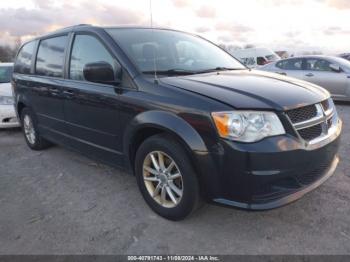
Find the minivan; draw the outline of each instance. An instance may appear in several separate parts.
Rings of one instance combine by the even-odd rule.
[[[17,113],[20,118],[26,143],[32,150],[42,150],[53,144],[63,145],[106,163],[126,169],[135,175],[138,186],[145,201],[157,214],[171,220],[182,220],[206,201],[240,208],[257,210],[272,209],[294,201],[320,185],[332,175],[339,161],[337,155],[342,124],[329,93],[318,86],[299,80],[271,73],[250,70],[230,55],[212,43],[198,36],[174,30],[158,28],[126,27],[98,27],[87,25],[79,25],[60,30],[25,43],[20,49],[16,59],[12,81]]]

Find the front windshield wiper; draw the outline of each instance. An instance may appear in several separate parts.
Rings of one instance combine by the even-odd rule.
[[[160,75],[189,75],[196,74],[213,72],[220,71],[239,70],[243,70],[246,68],[237,68],[219,67],[215,67],[217,68],[212,68],[208,69],[193,71],[195,70],[177,69],[161,70],[157,70],[156,73]],[[155,71],[153,70],[149,70],[151,71],[144,71],[141,73],[148,74],[155,74]]]
[[[220,67],[215,67],[217,68],[212,68],[198,71],[195,73],[206,73],[220,71],[226,71],[239,70],[243,70],[247,68],[236,68]]]
[[[195,74],[196,72],[191,70],[179,69],[171,69],[167,70],[158,70],[156,71],[152,70],[148,71],[144,71],[141,73],[148,74],[156,74],[154,73],[161,75],[188,75]]]

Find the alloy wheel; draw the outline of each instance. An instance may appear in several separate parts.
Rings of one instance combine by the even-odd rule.
[[[25,135],[27,139],[30,144],[34,145],[36,140],[36,135],[35,130],[33,124],[33,122],[30,116],[29,115],[25,115],[23,121],[23,126]]]
[[[172,208],[176,206],[180,203],[183,193],[183,179],[180,171],[176,163],[170,156],[165,153],[161,151],[152,151],[145,157],[143,165],[143,176],[144,182],[148,192],[155,201],[163,207]]]

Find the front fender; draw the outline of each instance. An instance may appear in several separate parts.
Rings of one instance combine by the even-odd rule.
[[[129,147],[132,143],[133,139],[138,132],[143,129],[149,127],[157,128],[173,134],[177,136],[183,140],[191,151],[202,152],[209,152],[204,142],[201,137],[194,128],[183,119],[173,113],[161,111],[147,111],[137,115],[129,124],[125,131],[124,140],[124,150],[126,155],[130,154],[129,153]]]

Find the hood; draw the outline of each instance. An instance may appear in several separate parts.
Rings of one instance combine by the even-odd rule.
[[[199,74],[195,75],[176,77],[171,77],[161,78],[161,82],[211,98],[224,103],[238,109],[272,109],[280,111],[316,103],[326,99],[330,96],[328,92],[322,88],[313,84],[300,80],[271,73],[255,70],[239,70],[237,71],[226,71],[218,73]]]
[[[13,94],[12,95],[12,90],[11,83],[0,83],[0,96],[12,96]]]

